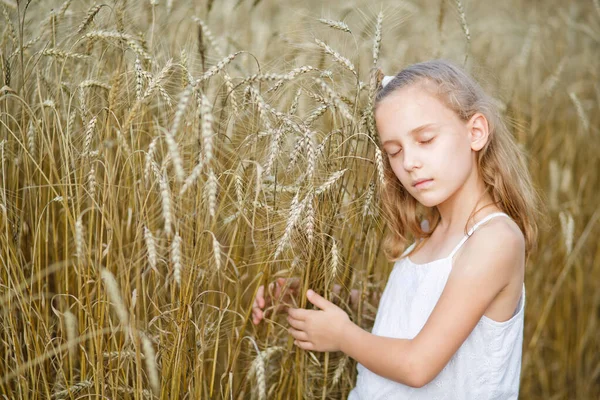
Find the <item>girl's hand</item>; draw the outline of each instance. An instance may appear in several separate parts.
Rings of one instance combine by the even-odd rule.
[[[290,334],[295,338],[294,344],[305,350],[328,352],[340,351],[342,337],[347,327],[351,322],[346,312],[321,296],[309,289],[306,296],[311,303],[320,308],[320,310],[312,310],[293,308],[288,308],[288,321],[291,326],[289,329]]]
[[[268,292],[265,296],[265,289],[264,284],[260,286],[255,297],[252,310],[252,320],[255,325],[259,324],[262,319],[266,316],[266,312],[265,308],[270,306],[273,302],[273,300],[280,301],[284,303],[290,303],[293,297],[297,295],[300,282],[299,278],[295,277],[290,279],[279,278],[275,281],[270,283]],[[277,311],[286,307],[285,305],[279,305],[275,311]],[[286,282],[289,282],[289,287],[284,291]]]

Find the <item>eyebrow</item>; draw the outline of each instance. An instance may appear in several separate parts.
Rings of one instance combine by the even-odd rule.
[[[415,128],[410,131],[409,134],[410,135],[414,136],[428,129],[436,126],[436,124],[434,123],[428,123]],[[383,142],[384,147],[387,143],[398,142],[398,140],[394,139],[390,139]]]

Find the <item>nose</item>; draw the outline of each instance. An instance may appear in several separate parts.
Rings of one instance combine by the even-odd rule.
[[[403,166],[406,171],[411,171],[415,168],[421,167],[421,163],[416,155],[414,151],[410,152],[404,151],[403,158]]]

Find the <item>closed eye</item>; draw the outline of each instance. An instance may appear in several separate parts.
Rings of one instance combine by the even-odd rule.
[[[421,141],[418,143],[423,144],[427,144],[433,141],[434,138],[432,138],[425,141]],[[403,150],[401,149],[395,153],[388,153],[390,157],[392,157],[397,155]]]

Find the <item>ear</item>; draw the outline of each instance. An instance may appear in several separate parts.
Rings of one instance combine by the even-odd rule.
[[[483,114],[479,113],[475,113],[470,119],[468,124],[470,141],[472,150],[477,151],[481,150],[489,140],[489,126],[488,122],[486,118]]]

